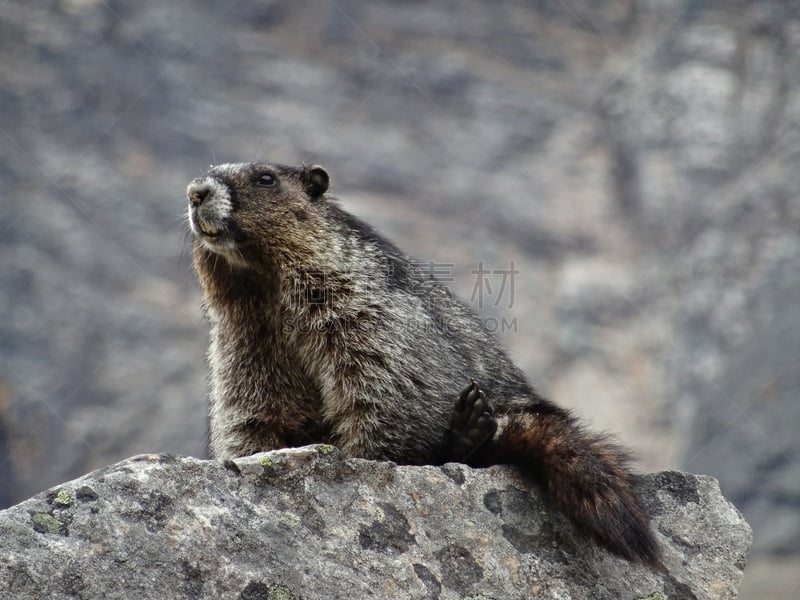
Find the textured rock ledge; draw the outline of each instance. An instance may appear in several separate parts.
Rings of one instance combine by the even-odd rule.
[[[240,598],[244,599],[431,598],[451,599],[582,598],[678,599],[735,598],[753,535],[738,511],[722,497],[715,479],[676,472],[664,472],[639,477],[638,486],[655,519],[654,526],[664,547],[670,575],[662,576],[612,557],[576,536],[567,519],[546,507],[534,486],[509,466],[478,470],[454,464],[437,467],[399,467],[391,463],[342,459],[337,450],[324,445],[261,454],[224,463],[167,455],[143,455],[103,468],[0,512],[0,596],[62,598]]]

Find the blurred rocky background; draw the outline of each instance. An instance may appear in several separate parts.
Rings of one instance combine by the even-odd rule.
[[[319,162],[329,169],[341,204],[372,222],[414,255],[437,262],[453,289],[479,309],[543,393],[577,411],[596,427],[614,431],[638,454],[643,470],[677,468],[714,476],[754,528],[755,540],[741,598],[791,598],[800,594],[800,170],[800,2],[636,0],[496,2],[319,2],[57,0],[0,1],[0,501],[5,506],[99,466],[142,452],[173,452],[203,457],[205,450],[205,351],[207,334],[185,239],[184,185],[213,163],[264,159],[279,162]]]

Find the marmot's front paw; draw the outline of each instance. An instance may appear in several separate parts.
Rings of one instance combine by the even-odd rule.
[[[453,460],[470,463],[469,459],[481,445],[490,440],[497,429],[498,424],[494,416],[494,407],[474,380],[471,380],[469,385],[461,392],[454,406],[450,423],[451,445],[451,455]]]

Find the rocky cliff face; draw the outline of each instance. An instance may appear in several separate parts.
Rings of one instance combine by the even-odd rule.
[[[185,184],[212,163],[252,159],[319,162],[328,167],[341,201],[422,259],[436,260],[455,290],[488,319],[517,321],[498,333],[541,392],[622,438],[638,455],[645,470],[676,468],[713,475],[755,529],[754,553],[744,585],[751,598],[785,598],[800,586],[800,439],[795,432],[800,416],[800,194],[800,17],[796,3],[783,0],[650,0],[442,2],[259,2],[76,0],[0,1],[0,493],[3,507],[126,456],[147,452],[204,453],[206,328],[185,250],[182,219]],[[512,262],[518,271],[513,293],[497,294]],[[469,272],[481,261],[490,274],[484,281]]]
[[[348,598],[437,599],[477,598],[608,599],[735,599],[753,536],[738,511],[722,497],[715,479],[667,471],[638,478],[637,486],[652,514],[670,574],[662,576],[612,557],[577,536],[564,517],[548,509],[533,486],[508,466],[477,470],[453,463],[440,467],[399,467],[391,463],[343,459],[333,447],[317,446],[273,452],[222,463],[168,455],[143,455],[118,463],[62,485],[0,513],[0,596],[53,598],[229,598],[283,600]]]

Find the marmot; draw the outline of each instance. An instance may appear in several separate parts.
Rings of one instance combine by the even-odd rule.
[[[476,466],[507,463],[525,468],[580,531],[623,558],[662,570],[661,554],[645,512],[633,489],[628,454],[605,436],[586,431],[570,412],[539,396],[474,313],[432,276],[432,267],[415,261],[361,220],[343,210],[327,193],[330,177],[322,167],[257,163],[219,165],[188,184],[188,220],[193,234],[193,263],[204,294],[204,307],[210,322],[210,455],[215,458],[232,458],[267,450],[316,442],[335,444],[346,456],[390,460],[402,464],[439,464],[453,460]]]

